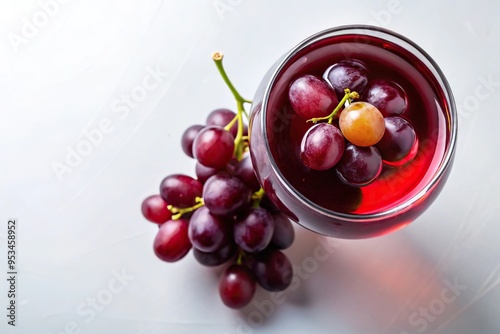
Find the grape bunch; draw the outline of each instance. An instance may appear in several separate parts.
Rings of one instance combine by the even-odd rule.
[[[184,174],[169,175],[161,181],[159,193],[148,197],[142,203],[142,213],[146,219],[159,225],[153,248],[159,259],[168,262],[174,262],[183,258],[192,250],[193,256],[200,264],[211,267],[229,263],[219,280],[219,294],[224,304],[231,308],[242,308],[251,301],[258,285],[269,291],[282,291],[290,285],[293,273],[291,262],[282,251],[290,246],[294,239],[294,228],[290,221],[266,196],[257,179],[248,150],[248,129],[242,118],[246,115],[244,104],[251,102],[242,98],[229,80],[222,64],[222,54],[214,53],[213,59],[221,75],[236,99],[238,113],[225,109],[216,109],[209,114],[204,125],[192,125],[184,131],[181,140],[182,149],[188,157],[196,159],[195,178]]]
[[[288,93],[290,104],[296,114],[313,124],[303,136],[300,148],[300,159],[304,165],[314,170],[322,171],[335,168],[341,179],[348,184],[355,186],[365,186],[377,179],[385,166],[399,167],[411,161],[416,155],[418,148],[418,140],[415,130],[409,121],[403,117],[407,107],[407,96],[402,87],[395,82],[379,78],[370,79],[369,72],[365,64],[358,60],[342,60],[326,69],[322,78],[309,74],[304,75],[292,81]]]

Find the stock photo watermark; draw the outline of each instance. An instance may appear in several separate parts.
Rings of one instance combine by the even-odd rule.
[[[6,271],[7,291],[8,305],[6,309],[7,324],[14,327],[16,326],[17,315],[18,285],[18,269],[19,261],[17,253],[18,249],[18,219],[7,219],[6,247],[7,263]]]
[[[399,14],[403,11],[403,7],[400,0],[389,0],[387,3],[385,8],[377,10],[372,10],[369,15],[374,19],[367,22],[368,25],[377,26],[383,28],[388,28],[392,21],[394,16]],[[354,37],[353,39],[354,43],[353,44],[347,43],[338,45],[343,54],[346,59],[353,59],[353,54],[355,55],[364,51],[365,49],[373,44],[373,40],[369,36],[365,36],[361,34]]]
[[[233,12],[234,10],[244,2],[244,0],[216,0],[212,2],[212,5],[217,14],[220,19],[224,21],[226,18],[227,13]]]
[[[24,16],[21,21],[19,32],[8,32],[7,37],[12,47],[16,53],[22,48],[26,46],[32,39],[36,37],[43,28],[47,26],[51,19],[55,17],[59,14],[62,7],[72,0],[43,0],[38,2],[39,8],[30,16]]]
[[[112,113],[117,118],[105,117],[101,118],[95,126],[83,130],[81,139],[74,146],[66,145],[64,159],[60,161],[53,161],[51,164],[52,169],[60,182],[62,182],[66,174],[71,173],[82,164],[85,158],[92,154],[93,151],[102,144],[105,140],[115,129],[117,120],[123,120],[128,117],[131,111],[135,109],[155,90],[162,84],[169,74],[168,72],[162,71],[158,64],[155,68],[149,67],[146,68],[146,73],[139,84],[134,86],[126,93],[122,93],[119,98],[114,99],[109,106]]]
[[[335,239],[323,237],[318,237],[316,246],[310,255],[303,258],[299,264],[293,264],[293,275],[291,283],[287,290],[282,292],[271,292],[268,299],[260,300],[254,299],[250,305],[255,309],[247,315],[246,322],[237,326],[235,333],[240,334],[249,334],[254,333],[254,330],[262,326],[267,318],[270,318],[275,312],[278,306],[286,302],[288,293],[298,290],[306,280],[307,280],[319,269],[320,264],[328,260],[331,256],[340,246],[339,242]]]
[[[401,0],[389,0],[385,9],[381,9],[376,11],[371,11],[370,14],[374,20],[367,22],[367,24],[376,26],[385,27],[389,26],[392,20],[393,16],[401,13],[403,9],[401,5]]]
[[[100,290],[94,295],[88,297],[76,306],[76,314],[81,318],[78,320],[74,320],[67,322],[64,326],[64,328],[57,332],[49,332],[49,334],[78,334],[83,332],[83,328],[82,324],[89,324],[96,318],[97,314],[103,311],[107,306],[111,304],[116,296],[124,291],[127,286],[135,279],[135,277],[127,273],[124,268],[119,271],[112,271],[112,276],[109,280],[104,288]]]
[[[461,103],[457,104],[457,108],[459,117],[466,119],[474,112],[478,110],[480,106],[481,102],[483,102],[490,98],[500,86],[500,81],[496,81],[491,73],[487,76],[482,76],[478,77],[478,83],[474,89],[474,93],[463,98]]]
[[[373,25],[384,27],[388,26],[391,22],[393,16],[402,13],[401,0],[389,0],[387,3],[386,8],[375,11],[371,11],[371,16],[374,19],[366,23]],[[244,0],[216,0],[211,3],[220,20],[225,21],[227,15],[235,11],[235,9],[243,4]]]
[[[400,334],[424,333],[428,329],[429,325],[437,320],[446,310],[447,306],[457,301],[461,294],[468,288],[467,285],[461,284],[456,277],[452,282],[447,279],[443,280],[443,287],[440,292],[439,296],[432,300],[426,306],[421,306],[409,315],[408,321],[409,325],[413,327],[415,331],[401,331]]]

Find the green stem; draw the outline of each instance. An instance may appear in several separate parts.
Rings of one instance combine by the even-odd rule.
[[[237,113],[236,117],[238,122],[238,127],[237,134],[235,138],[235,149],[234,154],[237,160],[241,160],[243,153],[244,145],[242,145],[244,128],[243,123],[243,113],[248,119],[248,115],[244,108],[244,103],[251,103],[251,101],[243,98],[236,89],[229,78],[224,68],[222,60],[223,60],[223,53],[219,52],[214,52],[212,58],[222,78],[232,93],[236,101],[237,107]],[[226,127],[226,129],[230,128],[234,123],[232,120]]]
[[[323,117],[313,118],[306,121],[316,124],[318,121],[327,120],[329,124],[331,124],[334,118],[347,101],[351,102],[353,99],[357,99],[359,98],[359,94],[357,92],[353,91],[351,93],[350,89],[347,88],[344,90],[345,94],[344,96],[337,106],[330,115]]]
[[[260,202],[263,197],[265,194],[265,192],[263,188],[261,188],[251,196],[253,201],[252,207],[256,208],[260,206]]]
[[[204,198],[196,197],[196,203],[194,206],[186,208],[178,208],[171,205],[170,204],[167,208],[171,211],[172,215],[172,220],[177,220],[181,218],[184,214],[195,211],[197,209],[205,205],[203,199]]]
[[[226,84],[232,93],[237,102],[238,100],[243,106],[243,103],[251,103],[251,101],[243,98],[236,89],[229,78],[224,68],[222,61],[224,56],[222,52],[214,52],[212,55],[212,59],[213,59],[220,74]]]
[[[242,265],[243,261],[243,259],[245,255],[244,251],[241,249],[239,249],[238,252],[238,256],[236,262],[237,265]]]
[[[231,131],[230,130],[236,121],[238,121],[238,117],[237,115],[223,128],[227,131]]]
[[[235,140],[235,156],[238,161],[242,160],[243,152],[243,144],[242,146],[243,131],[244,131],[242,115],[244,110],[243,103],[237,100],[237,107],[238,127],[237,134]]]

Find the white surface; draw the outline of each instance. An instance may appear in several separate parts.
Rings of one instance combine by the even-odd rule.
[[[474,333],[491,334],[500,332],[500,229],[498,223],[500,188],[498,146],[500,115],[500,67],[498,63],[500,26],[498,2],[493,0],[431,1],[269,1],[231,0],[177,1],[67,1],[39,28],[16,49],[9,39],[15,34],[22,36],[25,17],[32,22],[35,15],[43,23],[39,1],[1,1],[0,8],[0,254],[0,333],[326,333],[353,334]],[[224,308],[217,294],[217,272],[198,265],[191,254],[178,264],[161,263],[152,252],[152,243],[157,227],[144,221],[138,209],[143,198],[156,192],[160,180],[171,172],[192,172],[194,163],[183,156],[179,143],[181,133],[188,125],[203,122],[208,112],[217,107],[233,107],[233,101],[209,58],[214,50],[224,50],[226,66],[239,90],[250,99],[261,77],[278,56],[309,35],[327,27],[352,23],[373,23],[397,31],[418,43],[436,60],[448,78],[461,111],[458,149],[452,175],[438,200],[420,219],[401,231],[379,238],[359,241],[325,240],[299,228],[296,242],[288,252],[298,272],[298,286],[273,303],[270,294],[260,291],[251,305],[241,312]],[[17,327],[6,325],[6,219],[17,218],[19,263]],[[74,160],[72,170],[58,177],[53,168],[54,162],[65,163],[67,152],[84,143],[84,130],[97,129],[106,118],[108,131],[81,161]],[[144,79],[150,89],[142,101],[130,108],[120,101],[122,94],[140,93]],[[163,73],[156,84],[147,75],[156,68]],[[334,253],[324,253],[325,241],[334,244]],[[129,277],[123,283],[114,278],[123,271]],[[88,303],[97,299],[96,312]],[[456,282],[458,289],[448,288]]]

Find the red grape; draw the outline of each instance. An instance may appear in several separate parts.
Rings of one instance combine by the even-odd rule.
[[[270,213],[261,207],[249,209],[246,215],[237,220],[234,226],[234,239],[237,245],[247,252],[254,253],[265,249],[271,240],[274,228],[274,220]]]
[[[182,208],[194,206],[196,204],[195,197],[201,197],[202,193],[203,185],[198,181],[189,176],[181,174],[172,174],[163,179],[160,185],[160,195],[166,202],[175,207]]]
[[[257,192],[260,188],[260,184],[258,180],[253,167],[251,158],[249,154],[246,154],[236,165],[233,172],[235,176],[236,176],[253,192]]]
[[[285,249],[291,246],[293,242],[295,237],[295,233],[294,228],[290,220],[285,215],[281,213],[276,213],[278,214],[273,214],[274,225],[274,229],[271,241],[272,245],[280,249]]]
[[[171,218],[172,215],[170,211],[167,207],[168,204],[162,199],[160,195],[152,195],[143,200],[141,207],[142,215],[148,220],[154,223],[158,224],[162,224]]]
[[[331,85],[339,98],[343,97],[345,94],[344,89],[348,88],[349,90],[361,93],[367,84],[368,80],[367,76],[368,72],[365,66],[361,61],[355,60],[343,60],[329,67],[325,72],[324,77]]]
[[[161,225],[154,241],[154,253],[162,260],[168,262],[174,262],[179,260],[185,256],[188,253],[192,246],[188,237],[188,221],[185,219],[180,219],[178,220],[170,220]]]
[[[297,79],[291,84],[288,94],[292,109],[300,116],[305,119],[309,119],[317,117],[324,117],[329,115],[334,110],[338,103],[338,99],[331,87],[323,80],[312,75],[306,75]]]
[[[305,134],[302,140],[300,152],[301,159],[305,166],[315,170],[324,170],[332,168],[340,159],[344,150],[344,138],[340,130],[333,125],[326,123],[320,123],[311,127]]]
[[[220,217],[212,215],[206,207],[201,207],[194,212],[190,219],[188,233],[190,241],[195,248],[205,252],[213,252],[223,247],[229,242],[230,236],[230,225]]]
[[[233,135],[222,127],[218,126],[207,126],[200,131],[196,137],[193,144],[193,155],[199,162],[205,166],[213,168],[222,168],[230,161],[233,156],[235,144]]]
[[[367,185],[380,175],[382,168],[382,159],[380,154],[376,148],[372,146],[368,147],[359,147],[349,143],[346,148],[342,157],[336,168],[338,172],[347,183],[355,185]]]
[[[209,178],[206,182],[203,189],[203,197],[205,205],[213,215],[231,215],[236,213],[246,206],[248,206],[252,195],[250,189],[244,185],[242,181],[236,177],[230,175],[226,172],[220,172]]]
[[[193,158],[193,144],[194,140],[197,135],[204,127],[203,125],[193,125],[189,127],[188,127],[183,134],[181,140],[181,146],[185,154],[190,157]]]
[[[195,169],[195,173],[197,177],[198,181],[202,182],[200,183],[205,183],[210,177],[218,173],[222,169],[207,167],[203,165],[199,162],[196,162]]]
[[[233,177],[236,173],[236,169],[239,162],[234,158],[230,160],[223,170],[224,170],[231,175],[233,175]]]
[[[224,127],[232,121],[237,114],[229,109],[221,108],[220,109],[216,109],[211,112],[207,117],[206,122],[207,125],[214,125]],[[233,126],[229,130],[234,137],[236,137],[238,128],[238,124],[236,121]],[[243,126],[246,128],[246,125]]]
[[[406,163],[414,158],[417,152],[418,142],[415,131],[410,123],[403,118],[395,116],[396,117],[387,117],[384,119],[386,128],[383,138],[375,145],[380,152],[384,161],[392,165],[400,165]]]
[[[286,255],[280,251],[275,249],[269,249],[264,252],[258,254],[253,262],[252,269],[256,279],[260,286],[269,291],[281,291],[286,289],[291,283],[293,276],[293,271],[291,263]]]
[[[219,287],[219,293],[222,300],[225,305],[231,308],[238,309],[247,305],[252,299],[255,293],[256,288],[256,284],[252,274],[246,267],[235,264],[227,268],[220,278]]]
[[[407,98],[405,93],[401,86],[394,82],[386,80],[376,80],[371,82],[364,93],[362,100],[374,105],[381,112],[384,117],[391,116],[396,116],[401,114],[406,110],[407,104]]]
[[[226,262],[233,257],[237,253],[237,249],[235,245],[231,242],[218,250],[211,252],[204,252],[193,247],[193,254],[196,260],[202,265],[211,267],[220,265]]]

